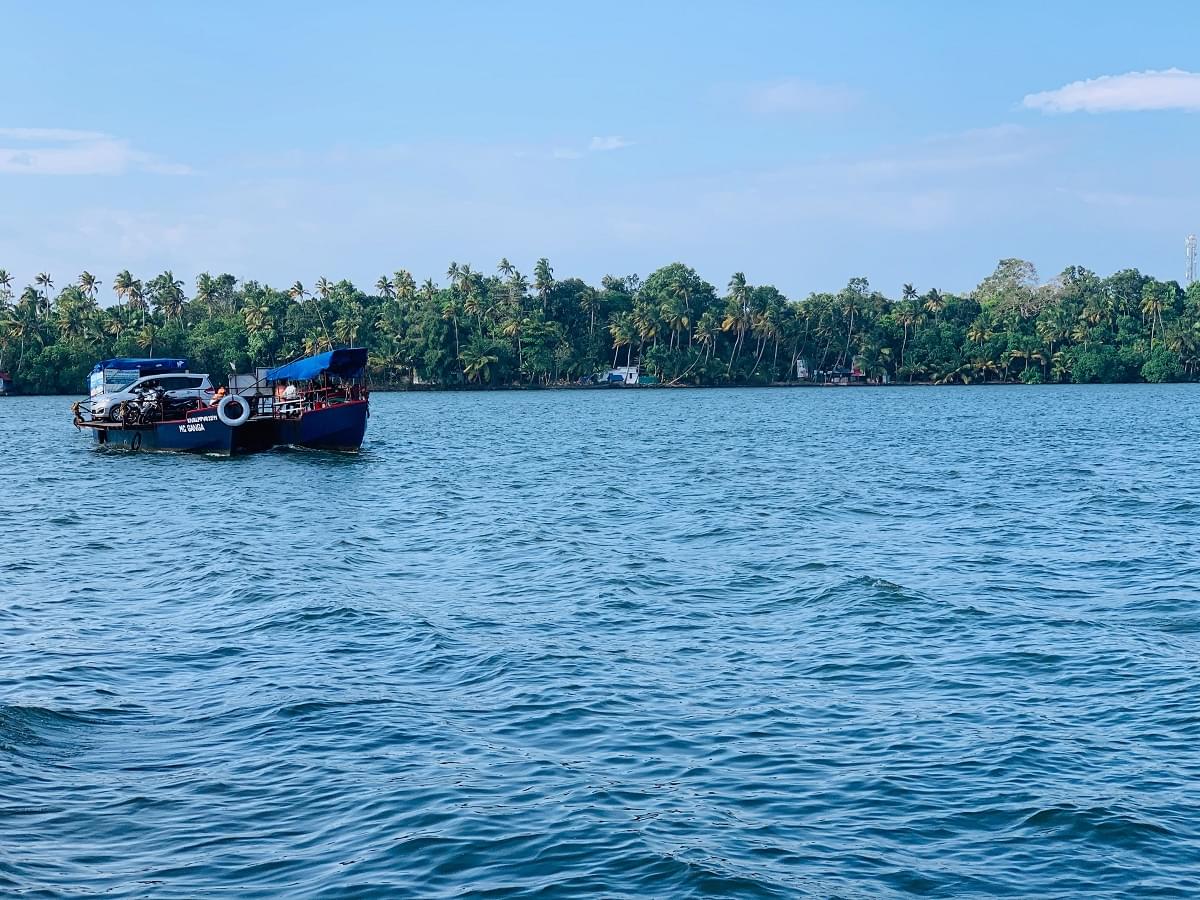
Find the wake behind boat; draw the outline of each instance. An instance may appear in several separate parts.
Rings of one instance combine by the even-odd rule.
[[[214,389],[208,374],[190,372],[184,359],[109,359],[98,363],[91,374],[89,401],[73,404],[75,426],[92,430],[97,445],[132,450],[162,450],[237,455],[286,446],[357,452],[364,438],[369,411],[369,392],[364,385],[367,351],[363,348],[339,348],[273,368],[231,377],[229,391]]]

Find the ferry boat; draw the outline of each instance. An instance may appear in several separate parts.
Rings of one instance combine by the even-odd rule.
[[[365,348],[340,348],[250,375],[232,375],[229,392],[213,390],[207,375],[188,372],[186,360],[126,359],[102,361],[93,371],[91,400],[73,405],[75,426],[91,430],[98,446],[134,450],[186,451],[222,455],[250,454],[282,446],[357,452],[364,438],[369,411],[369,393],[363,384],[367,354]],[[198,384],[170,391],[170,376],[186,376]]]

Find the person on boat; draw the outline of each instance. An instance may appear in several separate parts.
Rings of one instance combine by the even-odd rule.
[[[217,388],[210,405],[214,407],[217,406],[226,394],[226,388],[222,386]]]

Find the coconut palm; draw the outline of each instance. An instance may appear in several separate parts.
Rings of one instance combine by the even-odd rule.
[[[150,282],[148,290],[155,306],[167,321],[174,319],[182,324],[183,316],[186,305],[186,297],[183,291],[183,282],[175,277],[169,270],[162,273]]]
[[[134,281],[133,277],[129,270],[123,270],[116,275],[112,284],[112,289],[116,295],[119,303],[124,305],[128,295],[129,290]]]
[[[35,283],[41,290],[41,300],[40,307],[43,315],[48,315],[51,303],[51,291],[53,287],[53,282],[51,276],[47,273],[43,272],[38,274],[35,278]]]
[[[464,375],[469,382],[474,383],[490,382],[491,378],[491,367],[499,361],[499,357],[489,343],[477,335],[459,358],[462,363]]]
[[[542,301],[544,314],[548,312],[549,297],[555,285],[552,269],[547,258],[542,257],[536,262],[534,273],[534,288]]]
[[[632,343],[638,333],[631,313],[623,312],[616,315],[611,319],[608,327],[613,341],[614,349],[613,366],[616,367],[619,350],[623,346],[628,348],[626,365],[630,365],[630,359]]]
[[[1156,334],[1163,329],[1162,313],[1169,300],[1168,296],[1169,288],[1161,283],[1149,283],[1144,287],[1141,308],[1144,319],[1151,327],[1150,344],[1151,351],[1154,347]]]
[[[935,316],[935,324],[940,323],[940,313],[945,309],[946,303],[944,298],[937,289],[931,289],[925,296],[923,307],[928,312]]]
[[[94,299],[97,293],[100,282],[95,276],[86,270],[80,274],[78,281],[78,285],[84,294],[90,298]]]
[[[395,272],[393,276],[393,282],[394,295],[397,299],[406,304],[412,301],[416,293],[416,285],[412,275],[406,270],[402,269]]]
[[[720,328],[720,324],[713,310],[707,310],[702,313],[695,326],[694,337],[703,349],[703,362],[707,363],[711,356]]]
[[[893,314],[896,322],[902,326],[902,342],[900,360],[901,368],[905,366],[906,349],[909,332],[919,321],[919,315],[916,308],[915,299],[915,292],[910,285],[905,285],[906,292],[904,302],[897,307]],[[910,291],[913,296],[907,296]]]
[[[134,279],[129,285],[125,293],[125,307],[135,314],[141,312],[141,325],[145,327],[147,306],[143,285],[140,279]]]
[[[736,331],[736,336],[727,368],[727,376],[731,375],[732,368],[738,356],[745,331],[750,322],[750,288],[743,272],[736,272],[731,278],[728,287],[728,297],[725,316],[720,329],[725,332]]]

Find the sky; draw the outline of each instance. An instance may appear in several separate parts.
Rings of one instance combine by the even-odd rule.
[[[108,285],[120,268],[146,279],[167,268],[190,283],[203,270],[276,285],[346,277],[363,287],[400,268],[443,282],[450,260],[491,272],[502,256],[527,272],[545,255],[559,277],[641,274],[680,260],[723,289],[735,270],[797,298],[863,277],[891,296],[907,281],[919,289],[970,290],[1004,257],[1028,258],[1046,280],[1071,264],[1106,274],[1130,266],[1163,278],[1183,279],[1185,236],[1200,229],[1200,8],[1191,3],[1040,2],[960,3],[457,2],[444,4],[385,2],[28,3],[0,0],[0,263],[21,286],[46,270],[60,287],[86,268]]]

